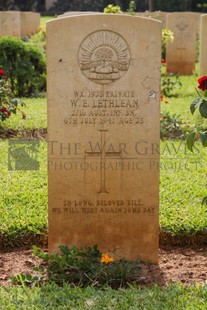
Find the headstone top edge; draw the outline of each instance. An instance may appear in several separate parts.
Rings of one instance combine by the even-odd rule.
[[[90,13],[86,14],[88,13],[74,15],[62,16],[52,20],[47,21],[46,23],[47,27],[49,25],[60,23],[67,21],[65,20],[78,19],[82,18],[80,19],[94,18],[96,17],[101,18],[105,18],[109,19],[113,18],[129,19],[146,20],[146,21],[151,23],[158,24],[162,25],[162,21],[154,18],[150,18],[142,16],[134,16],[126,14],[113,14],[97,13],[95,12],[94,14]]]
[[[184,15],[190,15],[188,14],[195,15],[200,15],[203,13],[199,12],[185,11],[177,11],[175,12],[167,12],[167,15],[179,15],[177,14]]]

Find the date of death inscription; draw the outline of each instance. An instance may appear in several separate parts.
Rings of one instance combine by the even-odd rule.
[[[141,114],[140,109],[140,104],[137,96],[134,91],[128,91],[121,91],[74,91],[73,98],[69,99],[68,102],[69,107],[68,114],[64,119],[65,125],[86,125],[88,126],[97,124],[105,125],[103,124],[111,125],[115,124],[120,125],[141,125],[144,123],[144,119]]]
[[[152,215],[156,212],[154,207],[145,207],[141,200],[139,199],[137,200],[93,200],[64,200],[61,207],[52,207],[52,213],[59,214],[67,215],[80,213],[89,214],[124,214],[128,213],[129,214],[143,214]]]

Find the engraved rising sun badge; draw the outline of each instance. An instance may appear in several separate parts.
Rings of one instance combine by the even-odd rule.
[[[101,30],[90,34],[83,40],[81,44],[79,49],[78,54],[79,65],[82,72],[87,78],[96,83],[102,84],[106,84],[111,83],[121,78],[125,74],[129,67],[130,61],[130,54],[129,47],[124,38],[117,33],[111,31]]]

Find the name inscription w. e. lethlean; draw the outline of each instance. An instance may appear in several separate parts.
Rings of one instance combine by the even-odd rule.
[[[81,125],[97,125],[112,124],[116,125],[135,124],[143,124],[144,120],[141,114],[139,101],[138,96],[135,91],[124,90],[120,91],[95,91],[87,89],[81,91],[74,91],[74,96],[68,100],[67,115],[64,120],[65,124],[74,126]],[[149,94],[150,101],[156,98],[156,93],[152,91]],[[153,92],[153,98],[151,95]]]

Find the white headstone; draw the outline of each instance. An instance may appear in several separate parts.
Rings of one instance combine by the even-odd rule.
[[[49,252],[56,252],[59,245],[78,246],[78,247],[98,245],[101,251],[109,253],[115,258],[135,259],[139,257],[152,262],[158,263],[159,207],[159,185],[160,93],[161,37],[161,22],[145,18],[121,15],[96,14],[92,15],[85,15],[62,18],[47,23],[47,70],[48,122],[49,226]]]

